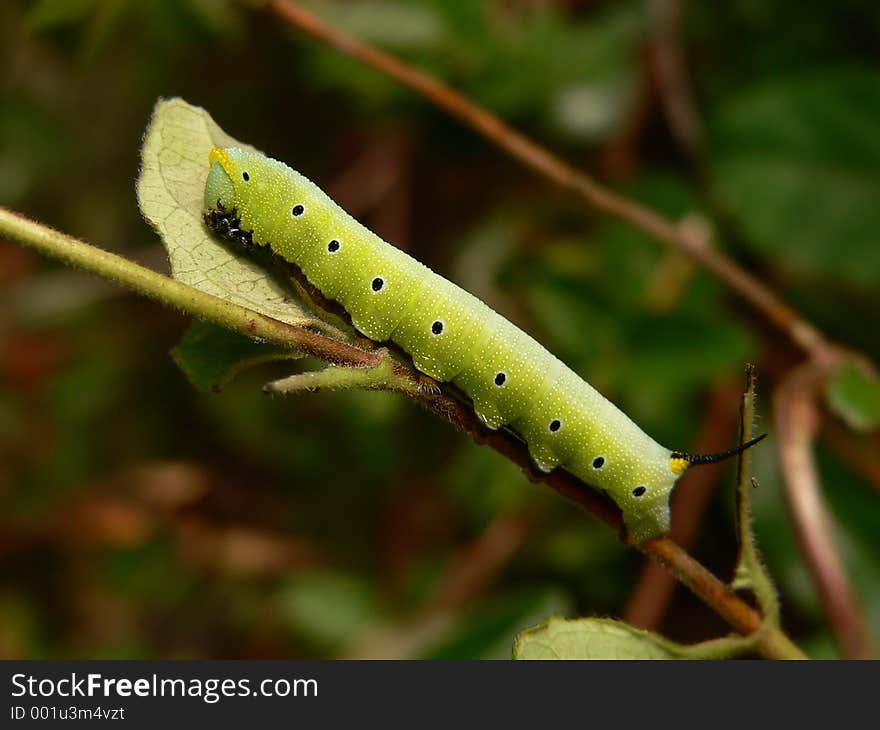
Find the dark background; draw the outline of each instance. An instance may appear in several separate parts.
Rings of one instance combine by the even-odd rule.
[[[176,313],[0,240],[0,656],[26,658],[508,657],[515,632],[552,614],[624,616],[690,642],[728,631],[722,621],[680,588],[666,605],[662,590],[641,582],[642,559],[603,526],[398,395],[354,392],[269,399],[258,389],[291,366],[275,365],[248,371],[215,396],[195,391],[167,355],[189,323]],[[0,5],[0,204],[160,270],[167,270],[161,243],[139,216],[134,194],[141,136],[157,97],[178,96],[206,108],[226,131],[301,170],[374,231],[477,294],[529,331],[625,410],[655,439],[674,448],[728,448],[736,437],[736,409],[745,361],[759,367],[759,427],[772,435],[754,454],[760,489],[753,491],[759,544],[781,593],[785,628],[813,656],[838,654],[785,509],[774,447],[769,394],[800,357],[743,302],[684,259],[628,228],[596,216],[412,93],[349,58],[306,39],[263,10],[230,1],[41,0]],[[659,82],[656,10],[663,2],[372,0],[306,3],[333,24],[434,74],[623,193],[672,216],[702,215],[714,226],[725,250],[774,287],[828,335],[877,359],[880,267],[880,14],[874,1],[734,0],[724,4],[685,3],[678,41],[689,79],[682,98]],[[826,412],[817,455],[840,553],[875,637],[880,629],[879,480],[858,473],[850,449],[878,452],[876,437],[856,435]],[[674,519],[700,525],[693,553],[724,578],[734,560],[732,469],[696,483],[690,474],[679,491],[694,495]],[[702,135],[676,123],[676,108]],[[706,490],[706,511],[692,504]]]

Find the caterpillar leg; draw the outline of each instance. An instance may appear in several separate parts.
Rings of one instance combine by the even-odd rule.
[[[555,465],[545,462],[531,454],[531,463],[534,468],[540,473],[544,475],[548,474],[553,471]]]
[[[442,392],[440,383],[433,378],[421,372],[417,372],[417,384],[420,392],[433,395],[438,395]]]
[[[553,467],[547,468],[547,465],[541,463],[532,458],[528,462],[528,467],[524,468],[523,470],[530,482],[536,483],[542,481],[553,471]]]

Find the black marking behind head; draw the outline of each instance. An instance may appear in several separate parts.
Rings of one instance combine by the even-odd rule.
[[[692,465],[699,465],[719,462],[737,455],[750,448],[765,438],[767,434],[765,433],[751,439],[745,443],[725,451],[713,454],[687,454],[679,452],[674,452],[670,455],[672,459],[682,459],[688,462]]]
[[[206,225],[218,238],[232,243],[247,250],[251,250],[254,245],[253,230],[241,230],[241,219],[238,215],[236,209],[227,210],[218,202],[218,209],[210,210],[204,214],[203,219]]]
[[[244,255],[264,269],[280,289],[302,296],[304,290],[306,296],[320,308],[335,314],[350,324],[350,318],[347,312],[335,302],[324,299],[319,290],[312,285],[296,265],[275,252],[270,241],[254,241],[254,231],[241,230],[241,221],[236,209],[226,210],[218,200],[217,209],[207,211],[203,216],[204,223],[218,239],[227,244],[226,248],[238,255]]]

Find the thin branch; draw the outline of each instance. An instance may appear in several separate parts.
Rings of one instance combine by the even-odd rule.
[[[753,519],[751,509],[750,491],[757,483],[751,475],[752,450],[746,449],[737,455],[737,503],[736,522],[738,542],[738,552],[735,573],[732,585],[735,589],[747,588],[753,593],[764,615],[764,629],[780,625],[780,613],[778,595],[769,574],[760,557],[752,524]],[[756,386],[756,368],[749,363],[746,367],[746,387],[742,395],[740,405],[740,444],[748,443],[752,439],[755,414]]]
[[[704,132],[695,104],[680,39],[682,15],[681,0],[651,0],[649,7],[653,16],[653,37],[652,50],[653,68],[660,97],[670,129],[683,149],[693,158],[701,157],[704,141]]]
[[[379,364],[381,356],[329,338],[302,327],[287,324],[205,293],[111,253],[54,230],[0,206],[0,233],[31,247],[46,255],[103,277],[145,296],[156,300],[225,328],[237,331],[251,338],[302,351],[332,363],[360,367],[373,367]]]
[[[48,256],[112,280],[143,295],[252,338],[303,351],[335,364],[374,368],[388,355],[380,351],[369,352],[334,340],[301,327],[286,324],[192,288],[125,259],[39,224],[0,207],[0,234],[33,248]],[[393,366],[394,380],[389,387],[404,393],[427,409],[468,433],[477,443],[486,444],[519,466],[535,481],[541,481],[587,512],[599,518],[620,534],[622,527],[621,513],[610,500],[560,468],[546,475],[535,472],[526,446],[513,435],[502,430],[486,433],[470,406],[445,393],[434,393],[422,387],[423,379],[413,368],[395,362]],[[637,545],[639,550],[657,560],[740,633],[747,635],[761,627],[761,616],[667,536]],[[775,629],[762,636],[758,647],[768,658],[801,658],[802,654],[781,631]]]
[[[387,388],[389,383],[395,376],[393,362],[390,358],[384,358],[377,366],[356,368],[340,366],[329,366],[320,370],[297,373],[280,380],[274,381],[265,385],[263,389],[267,393],[288,394],[307,391],[312,392],[320,390],[366,389]]]
[[[526,166],[539,173],[562,188],[573,192],[598,211],[627,222],[635,228],[691,257],[759,311],[768,321],[813,358],[822,362],[837,361],[840,357],[838,348],[763,283],[736,263],[698,237],[690,235],[687,230],[645,206],[617,195],[462,95],[423,72],[386,53],[353,38],[332,27],[291,0],[272,0],[268,6],[277,16],[298,29],[384,73],[419,94],[493,143]]]
[[[484,592],[503,570],[522,545],[529,529],[521,513],[510,512],[496,515],[483,532],[474,540],[462,548],[449,560],[434,592],[423,604],[417,614],[408,620],[398,621],[392,626],[383,621],[362,631],[361,636],[342,658],[353,659],[412,659],[420,657],[459,621],[465,608]]]
[[[834,416],[826,412],[823,417],[822,435],[827,444],[836,454],[843,461],[866,481],[874,491],[880,494],[880,439],[880,433],[860,434],[843,427]]]
[[[510,561],[522,545],[528,534],[528,523],[521,512],[511,512],[500,513],[493,518],[483,532],[454,556],[445,569],[432,596],[428,600],[424,609],[427,612],[437,612],[460,611],[482,593]]]
[[[669,538],[664,537],[646,542],[637,547],[644,553],[654,558],[703,601],[709,605],[736,630],[744,636],[761,630],[762,617],[737,596],[732,590]],[[803,652],[777,627],[768,627],[763,631],[757,647],[761,654],[767,658],[788,659],[807,659]]]
[[[871,640],[867,624],[849,582],[832,535],[831,519],[822,496],[818,473],[812,452],[812,446],[819,424],[818,409],[814,400],[816,393],[822,386],[827,373],[814,363],[808,363],[795,369],[778,388],[774,397],[774,406],[780,463],[784,479],[786,500],[793,520],[801,549],[819,592],[833,634],[844,658],[871,658]]]

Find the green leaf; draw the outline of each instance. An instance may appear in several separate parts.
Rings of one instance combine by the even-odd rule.
[[[173,359],[195,387],[203,391],[218,391],[237,374],[248,367],[271,361],[296,359],[302,357],[301,353],[253,341],[240,335],[204,322],[198,321],[189,326],[180,343],[172,350]]]
[[[827,392],[828,403],[832,410],[844,420],[854,430],[865,432],[880,428],[880,380],[875,373],[859,367],[854,362],[846,362],[837,369],[830,380]]]
[[[716,640],[689,646],[678,644],[651,632],[635,628],[623,622],[610,619],[585,618],[570,620],[552,616],[543,623],[520,632],[514,642],[513,659],[528,660],[550,659],[571,660],[605,660],[609,659],[632,660],[702,659],[725,658],[749,648],[752,642],[748,639],[735,637]]]
[[[837,277],[866,288],[874,287],[880,272],[880,246],[876,245],[880,223],[880,140],[875,122],[880,114],[880,73],[854,66],[777,78],[751,86],[727,101],[711,122],[711,152],[717,190],[725,206],[735,215],[749,242],[761,254],[773,257],[792,273],[814,277]]]
[[[158,101],[144,139],[141,170],[137,186],[138,199],[142,214],[160,235],[167,249],[174,278],[198,289],[287,323],[323,325],[289,297],[291,293],[271,277],[258,264],[246,257],[238,256],[211,235],[202,220],[204,188],[209,168],[207,160],[208,153],[214,146],[237,146],[251,151],[255,148],[237,141],[220,129],[205,110],[177,98]]]

